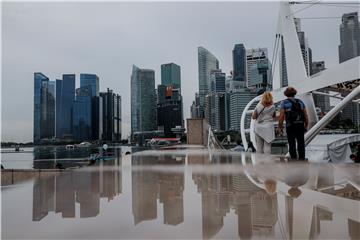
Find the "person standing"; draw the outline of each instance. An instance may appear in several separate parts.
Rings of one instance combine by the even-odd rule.
[[[287,87],[283,94],[288,98],[281,102],[281,107],[279,119],[279,129],[282,134],[283,130],[283,121],[286,120],[286,130],[289,148],[290,157],[293,159],[305,159],[305,146],[304,135],[307,130],[308,126],[308,117],[305,105],[300,99],[294,98],[297,93],[296,89],[292,87]]]
[[[256,119],[255,123],[254,128],[256,139],[256,150],[258,153],[262,153],[271,154],[271,143],[275,138],[275,133],[274,128],[273,121],[275,117],[275,107],[274,107],[272,94],[269,92],[264,92],[261,100],[257,105],[252,115],[252,119]]]

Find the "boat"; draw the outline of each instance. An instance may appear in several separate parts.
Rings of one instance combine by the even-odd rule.
[[[74,145],[66,145],[65,148],[67,150],[74,150],[75,146],[74,148]]]
[[[92,144],[89,142],[81,142],[81,143],[76,145],[76,147],[82,148],[91,147]]]

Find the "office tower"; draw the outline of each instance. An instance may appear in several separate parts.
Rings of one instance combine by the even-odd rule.
[[[92,89],[90,85],[86,85],[76,89],[76,100],[74,101],[73,112],[73,133],[74,139],[81,141],[89,140],[91,139],[92,121]]]
[[[270,90],[272,86],[272,81],[271,64],[268,58],[267,48],[259,48],[255,49],[250,49],[246,51],[247,67],[247,87],[258,90]]]
[[[99,77],[95,74],[80,74],[80,87],[89,86],[91,87],[91,96],[99,96]]]
[[[199,88],[200,110],[200,117],[204,117],[203,111],[205,96],[210,92],[211,88],[210,76],[211,70],[219,69],[219,62],[215,56],[210,52],[206,49],[202,47],[198,47],[198,64],[199,84]]]
[[[80,74],[80,87],[90,87],[91,89],[91,93],[90,91],[91,97],[91,127],[90,125],[91,131],[91,135],[89,139],[94,140],[98,140],[99,138],[99,120],[100,122],[99,115],[99,77],[95,74],[87,74],[84,73]]]
[[[215,69],[217,70],[212,70],[210,73],[211,91],[212,92],[225,92],[225,84],[226,74],[221,71],[221,69]]]
[[[301,31],[301,21],[299,18],[295,18],[294,20],[297,33],[299,41],[302,54],[305,67],[307,75],[310,75],[311,62],[312,54],[311,50],[308,45],[308,41],[305,35],[304,31]]]
[[[253,92],[246,88],[238,91],[230,92],[229,95],[229,129],[231,130],[240,131],[240,121],[242,113],[245,107],[253,98],[257,96],[257,94]]]
[[[313,94],[313,97],[315,106],[320,108],[323,113],[330,111],[330,98],[327,96],[325,96]],[[325,66],[325,62],[323,61],[318,61],[316,62],[312,62],[311,73],[311,75],[318,73],[326,69]],[[321,92],[328,93],[328,92],[324,87],[324,89],[320,89],[317,91]]]
[[[161,67],[161,85],[168,86],[172,86],[173,89],[181,89],[181,73],[180,66],[174,63],[169,63],[167,64],[162,64]]]
[[[157,123],[158,129],[164,130],[164,137],[176,137],[176,132],[175,128],[178,128],[179,130],[184,127],[183,118],[182,97],[180,93],[180,89],[173,89],[171,85],[165,87],[164,85],[158,85],[158,91],[157,114]]]
[[[61,82],[61,80],[56,80],[56,107],[57,105],[56,112],[56,137],[61,138],[72,138],[73,136],[72,130],[73,116],[73,106],[75,98],[75,74],[63,74],[63,78]]]
[[[43,74],[37,71],[34,75],[34,131],[33,140],[35,144],[40,142],[43,139],[52,139],[55,135],[55,82],[50,80]]]
[[[232,91],[236,91],[240,89],[245,87],[245,82],[241,81],[239,81],[233,80],[233,77],[231,76],[226,76],[225,83],[225,91],[228,92]]]
[[[272,89],[272,79],[271,64],[268,58],[267,48],[259,48],[257,49],[250,49],[246,51],[247,67],[247,87],[253,89],[254,89],[258,92]]]
[[[243,44],[235,44],[234,48],[232,52],[233,64],[233,80],[245,82],[247,77],[246,74],[246,52],[245,48]]]
[[[121,141],[121,96],[112,92],[108,87],[107,92],[100,92],[99,107],[99,119],[101,119],[99,126],[99,132],[101,140],[106,141]]]
[[[287,66],[286,63],[286,55],[285,51],[284,44],[283,36],[280,36],[280,56],[280,62],[279,66],[280,74],[280,79],[281,87],[285,87],[288,86]]]
[[[191,118],[198,118],[202,117],[200,115],[200,104],[199,93],[196,92],[195,95],[195,99],[192,104],[190,108]]]
[[[224,92],[212,92],[205,96],[205,109],[204,107],[205,118],[211,127],[213,131],[222,131],[227,130],[226,123],[226,93]]]
[[[154,70],[148,69],[141,69],[134,65],[133,66],[131,78],[131,133],[132,135],[136,132],[152,131],[156,130],[156,104],[155,81],[155,74]]]
[[[352,13],[343,14],[342,18],[342,22],[340,26],[340,44],[338,48],[339,54],[339,63],[341,63],[345,61],[360,55],[360,30],[358,17],[358,13],[356,12],[350,12]]]

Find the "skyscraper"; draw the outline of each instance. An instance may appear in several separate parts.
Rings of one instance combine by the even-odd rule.
[[[91,140],[95,140],[99,139],[99,120],[100,122],[99,115],[99,77],[95,74],[86,74],[82,73],[81,75],[80,73],[80,87],[90,87],[91,105],[91,134],[90,138]]]
[[[167,64],[162,64],[161,67],[161,85],[169,86],[171,85],[173,89],[181,89],[181,73],[180,66],[174,63],[169,63]]]
[[[203,47],[198,47],[198,62],[199,84],[199,91],[200,107],[201,117],[204,117],[203,112],[204,103],[205,99],[205,96],[210,92],[211,88],[210,76],[211,70],[219,69],[219,62],[218,60],[213,54]]]
[[[342,18],[342,22],[340,26],[340,34],[339,57],[339,63],[341,63],[357,56],[360,56],[360,29],[358,17],[358,12],[350,12],[352,13],[343,14]],[[360,121],[360,115],[359,108],[358,104],[354,103],[349,103],[343,110],[341,116],[342,119],[350,119],[355,124],[359,125]],[[342,92],[342,97],[348,95],[348,92]]]
[[[306,37],[305,36],[305,32],[303,31],[301,31],[301,21],[299,18],[295,18],[294,20],[297,33],[299,41],[302,54],[305,67],[307,75],[310,75],[311,71],[310,71],[312,59],[312,52],[308,45],[308,41]]]
[[[245,82],[246,80],[246,50],[243,44],[235,44],[234,48],[232,52],[233,64],[233,80],[237,81],[241,81]]]
[[[360,55],[360,30],[359,25],[358,14],[357,12],[353,12],[351,13],[343,14],[342,18],[342,22],[340,26],[340,44],[338,49],[339,51],[339,62],[341,63],[345,61]]]
[[[156,130],[156,105],[155,82],[155,74],[154,70],[148,69],[141,69],[134,65],[133,66],[131,78],[131,133]]]
[[[195,99],[192,104],[190,110],[191,114],[191,118],[198,118],[202,117],[200,115],[200,105],[199,94],[197,93],[195,93]]]
[[[80,87],[89,86],[91,86],[91,96],[99,96],[99,77],[95,74],[80,74]]]
[[[177,128],[182,129],[184,124],[183,121],[183,109],[181,91],[181,85],[180,66],[172,63],[161,65],[161,85],[158,85],[157,98],[157,128],[163,130],[165,137],[175,137],[176,133],[171,130]]]
[[[58,80],[56,82],[56,104],[57,108],[56,109],[56,136],[59,138],[72,137],[73,131],[72,133],[73,113],[73,106],[75,98],[75,74],[63,74],[63,78],[62,81]]]
[[[221,69],[215,69],[217,70],[212,70],[210,74],[211,90],[211,92],[225,92],[225,86],[226,74],[221,71]]]
[[[271,89],[272,85],[272,81],[271,64],[268,58],[267,48],[258,48],[256,49],[250,49],[246,51],[247,67],[247,84],[246,84],[248,88],[256,89],[257,91],[262,90],[267,90]]]
[[[100,112],[100,131],[99,135],[103,141],[121,141],[121,96],[112,92],[108,87],[107,92],[99,92],[100,98],[100,108],[99,106]]]
[[[92,89],[90,85],[86,85],[76,89],[76,99],[74,103],[73,110],[73,131],[74,139],[82,141],[91,139],[92,121],[92,117],[91,113],[92,107],[91,102],[92,104]]]
[[[55,82],[50,80],[43,74],[39,72],[35,72],[34,75],[34,130],[33,140],[35,144],[39,143],[41,139],[47,139],[55,137]]]

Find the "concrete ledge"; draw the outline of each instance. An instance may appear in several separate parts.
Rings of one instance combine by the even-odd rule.
[[[52,169],[2,169],[1,172],[1,186],[5,186],[22,183],[23,182],[38,178],[44,178],[52,176],[57,175],[62,172],[66,171],[70,171],[68,170]]]

